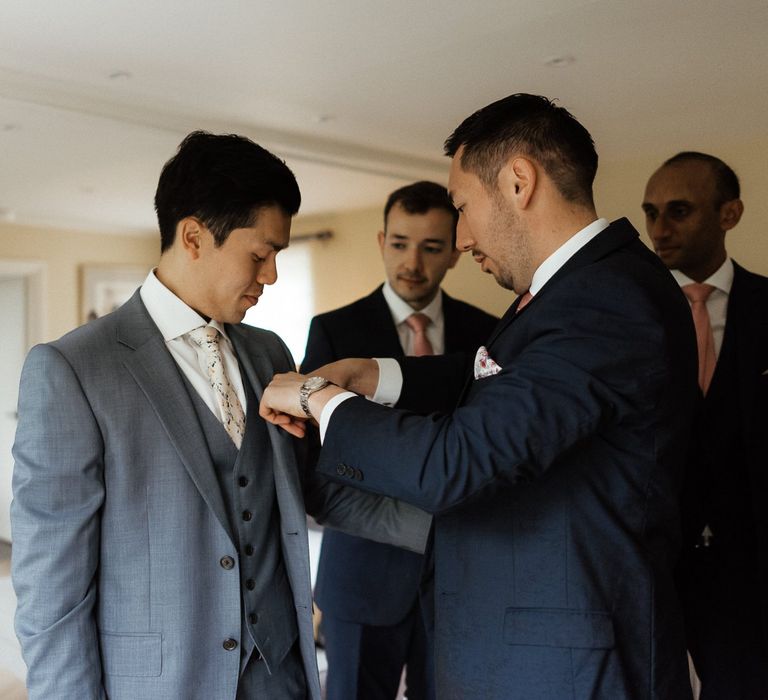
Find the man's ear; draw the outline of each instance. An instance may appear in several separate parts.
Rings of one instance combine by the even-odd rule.
[[[720,218],[720,225],[723,231],[728,231],[737,225],[743,213],[744,208],[742,200],[738,199],[734,199],[726,202],[721,205],[719,214]]]
[[[176,230],[176,239],[184,252],[192,259],[196,259],[200,256],[202,244],[202,232],[203,226],[199,220],[193,217],[186,217],[178,222]]]
[[[508,201],[514,201],[518,210],[527,208],[533,195],[537,182],[537,171],[535,165],[530,159],[521,156],[517,156],[509,159],[499,172],[497,180],[497,186],[503,197]]]
[[[383,253],[384,248],[385,246],[385,242],[386,234],[383,230],[379,230],[377,234],[377,239],[379,247],[382,253]]]
[[[458,261],[462,253],[459,249],[454,247],[452,251],[449,266],[448,264],[448,269],[454,268]]]

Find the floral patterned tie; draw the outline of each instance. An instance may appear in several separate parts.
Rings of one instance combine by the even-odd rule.
[[[203,350],[205,358],[208,378],[221,412],[223,426],[239,450],[243,438],[245,427],[245,415],[235,390],[226,374],[219,345],[220,332],[212,326],[202,326],[191,331],[187,334],[193,342]]]

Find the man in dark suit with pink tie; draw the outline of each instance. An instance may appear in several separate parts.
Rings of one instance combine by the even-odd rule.
[[[648,233],[657,252],[690,301],[699,341],[699,381],[701,390],[682,500],[684,543],[678,578],[690,652],[702,685],[701,700],[765,700],[768,696],[768,457],[768,278],[746,271],[726,254],[725,235],[739,223],[743,210],[738,177],[721,159],[700,152],[682,152],[667,160],[649,179],[643,203]]]
[[[318,419],[324,439],[318,470],[344,483],[405,499],[434,514],[433,532],[436,682],[439,699],[534,700],[647,698],[676,700],[690,696],[682,621],[671,574],[680,544],[677,496],[696,391],[696,338],[687,302],[666,269],[625,219],[611,223],[597,216],[591,191],[598,160],[590,134],[569,112],[544,97],[516,93],[469,116],[445,143],[452,162],[448,188],[460,216],[456,242],[501,284],[528,301],[514,301],[485,345],[467,364],[451,356],[402,359],[395,363],[351,359],[319,369],[317,373],[359,393],[435,412],[427,416],[383,406],[322,381],[293,374],[277,375],[264,394],[260,411],[268,419],[299,435],[305,428],[299,417]]]

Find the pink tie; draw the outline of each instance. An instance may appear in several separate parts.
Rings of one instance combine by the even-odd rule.
[[[431,322],[430,318],[424,314],[420,313],[414,313],[404,321],[409,327],[413,333],[413,355],[417,356],[434,355],[434,350],[426,334],[426,328]]]
[[[699,368],[699,382],[702,392],[706,395],[715,369],[716,361],[714,338],[706,302],[715,287],[705,284],[693,283],[682,286],[682,290],[690,302],[697,340]]]
[[[532,299],[532,294],[527,290],[521,297],[515,313],[519,313]]]

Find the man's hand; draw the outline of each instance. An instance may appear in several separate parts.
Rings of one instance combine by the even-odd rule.
[[[350,358],[327,364],[317,369],[313,374],[324,377],[338,386],[364,396],[373,396],[378,385],[379,377],[378,363],[372,359]]]
[[[307,377],[295,372],[281,374],[276,374],[271,382],[263,393],[259,408],[259,415],[267,421],[277,425],[296,437],[303,438],[306,432],[306,424],[307,417],[301,408],[299,401],[299,389]]]
[[[308,376],[293,372],[281,374],[276,374],[271,382],[264,392],[259,406],[259,415],[269,422],[277,425],[291,434],[300,438],[305,436],[307,417],[300,405],[300,388]],[[326,402],[333,396],[344,391],[337,386],[330,385],[325,388],[312,394],[309,398],[309,405],[313,418],[318,419]],[[314,373],[318,376],[325,376],[318,373]]]

